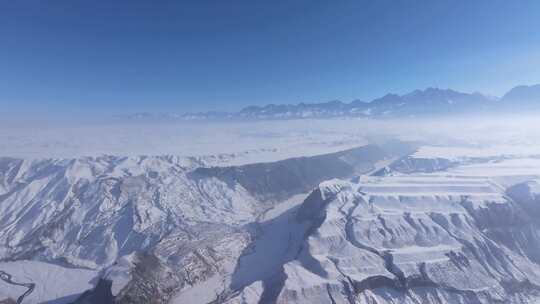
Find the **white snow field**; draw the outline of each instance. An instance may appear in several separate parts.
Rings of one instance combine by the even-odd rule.
[[[358,146],[381,139],[394,138],[405,140],[421,140],[432,145],[455,146],[449,149],[439,149],[433,152],[441,157],[453,150],[460,150],[472,157],[476,154],[491,150],[493,155],[508,154],[504,151],[510,149],[515,153],[519,148],[526,154],[540,147],[540,135],[535,129],[537,116],[519,116],[469,117],[459,118],[374,120],[358,118],[313,119],[295,120],[228,122],[151,122],[111,121],[75,123],[71,122],[44,122],[39,124],[22,121],[18,124],[0,121],[0,156],[23,158],[72,158],[86,156],[114,155],[119,156],[161,155],[207,157],[216,163],[243,164],[334,152]]]
[[[70,268],[48,263],[36,261],[26,261],[22,260],[11,262],[0,262],[0,270],[12,274],[12,280],[18,283],[35,283],[35,289],[29,296],[25,298],[25,303],[67,304],[75,300],[81,294],[81,290],[89,289],[96,285],[99,273],[93,270]],[[5,297],[16,299],[28,289],[24,287],[11,285],[0,280],[0,298]]]

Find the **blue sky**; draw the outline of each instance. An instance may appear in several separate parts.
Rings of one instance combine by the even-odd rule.
[[[235,110],[250,104],[317,102],[339,99],[345,101],[356,99],[369,100],[389,92],[402,93],[431,86],[500,95],[514,85],[540,83],[540,1],[447,1],[443,0],[415,1],[401,0],[351,1],[101,1],[58,0],[54,1],[21,0],[0,2],[0,112],[16,115],[45,114],[113,114],[143,111],[160,112],[178,112],[208,110]]]

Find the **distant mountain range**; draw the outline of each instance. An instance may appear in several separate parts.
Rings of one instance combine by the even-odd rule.
[[[322,118],[345,117],[364,117],[381,118],[404,117],[420,117],[453,114],[463,114],[490,113],[503,111],[540,110],[540,84],[529,86],[517,86],[500,98],[484,95],[480,93],[464,93],[449,89],[429,88],[422,90],[416,90],[405,95],[389,94],[368,102],[357,100],[347,103],[337,100],[321,103],[277,104],[271,104],[263,106],[248,106],[237,112],[218,112],[214,111],[206,112],[178,114],[166,114],[138,113],[126,116],[127,118],[138,120],[142,119],[195,120],[231,120],[235,119],[246,120]]]
[[[506,104],[522,105],[526,105],[530,107],[538,106],[540,103],[540,84],[529,86],[518,86],[512,89],[501,98],[501,101]]]

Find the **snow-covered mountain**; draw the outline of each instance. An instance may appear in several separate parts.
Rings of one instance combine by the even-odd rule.
[[[418,90],[401,96],[393,94],[389,94],[370,103],[367,110],[373,116],[389,117],[402,116],[416,116],[469,113],[487,109],[493,104],[493,100],[479,93],[468,94],[455,91],[448,89],[445,90],[433,88],[429,88],[425,90]]]
[[[387,118],[392,117],[426,117],[453,114],[485,114],[496,113],[510,109],[516,112],[540,108],[540,84],[531,86],[519,86],[512,89],[500,99],[478,93],[464,93],[449,89],[429,88],[422,90],[416,90],[405,95],[389,94],[368,102],[357,100],[350,103],[345,103],[338,101],[314,104],[282,105],[252,106],[245,108],[238,113],[228,115],[229,119],[233,117],[247,119],[287,119],[310,118],[353,117]]]
[[[440,158],[412,155],[399,160],[374,175],[347,181],[338,179],[325,182],[315,189],[297,209],[286,212],[266,223],[266,234],[280,234],[289,241],[287,246],[277,255],[250,254],[241,258],[236,273],[241,286],[230,293],[223,303],[481,303],[537,303],[540,299],[540,223],[538,215],[540,198],[538,181],[540,162],[538,158],[472,158],[448,159],[442,163]],[[256,278],[245,275],[258,268],[263,268]]]
[[[538,205],[540,201],[540,160],[514,149],[476,150],[469,148],[421,147],[410,143],[390,142],[379,146],[369,145],[336,153],[264,163],[222,167],[209,166],[203,159],[166,156],[142,157],[116,157],[112,156],[29,160],[3,157],[0,162],[0,298],[20,299],[21,303],[224,303],[533,303],[540,300],[540,229]]]
[[[321,118],[346,116],[352,114],[357,109],[363,107],[364,103],[361,101],[355,101],[351,103],[346,103],[336,100],[323,103],[315,103],[311,104],[307,103],[302,103],[295,105],[276,105],[272,104],[260,107],[261,106],[250,106],[243,109],[236,115],[240,118],[249,119],[281,119],[304,118]]]
[[[426,176],[406,176],[365,179],[360,183],[335,180],[324,183],[307,198],[292,218],[290,236],[297,241],[282,257],[280,266],[270,275],[243,288],[226,303],[535,303],[540,299],[540,266],[539,262],[540,242],[540,222],[536,216],[538,207],[537,183],[519,184],[505,192],[490,180],[483,178],[457,178]],[[302,227],[302,233],[295,232]]]
[[[193,287],[204,283],[217,292],[228,285],[238,259],[256,236],[256,219],[277,204],[309,191],[322,181],[337,177],[344,178],[374,169],[376,164],[410,151],[409,144],[377,146],[369,145],[341,152],[310,157],[294,158],[276,162],[226,167],[210,167],[199,159],[167,156],[157,157],[118,157],[108,156],[67,159],[47,159],[27,160],[12,158],[0,158],[0,269],[13,276],[15,283],[33,282],[32,290],[24,299],[24,303],[46,302],[65,303],[75,300],[73,287],[52,286],[41,272],[47,273],[52,266],[62,267],[66,277],[78,276],[87,280],[81,283],[79,293],[90,286],[96,286],[93,292],[83,295],[76,303],[103,303],[104,297],[116,303],[165,303],[178,293],[187,298],[186,292],[194,292]],[[0,294],[15,298],[24,294],[25,288],[7,288],[2,284]],[[35,261],[34,270],[19,271],[13,264],[27,260]],[[215,297],[213,290],[206,296]],[[96,297],[96,290],[104,293]]]

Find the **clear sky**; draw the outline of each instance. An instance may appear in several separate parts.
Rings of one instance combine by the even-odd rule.
[[[235,110],[251,104],[317,102],[339,99],[346,102],[355,99],[370,100],[390,92],[401,93],[431,86],[499,95],[515,85],[540,83],[540,1],[479,0],[471,1],[421,0],[323,1],[228,1],[53,0],[0,1],[0,113],[18,115],[41,112],[47,114],[113,114],[143,111],[158,112],[179,112],[205,110]]]

